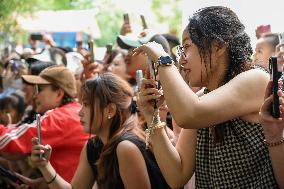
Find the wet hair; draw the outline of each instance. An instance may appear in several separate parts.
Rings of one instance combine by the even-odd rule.
[[[209,7],[203,8],[194,13],[194,15],[189,19],[189,23],[187,27],[190,37],[192,41],[198,48],[201,58],[206,60],[206,57],[209,57],[209,63],[211,68],[211,57],[212,49],[211,49],[213,42],[217,42],[217,44],[222,45],[226,45],[228,50],[229,59],[229,63],[227,67],[227,72],[223,81],[220,85],[226,83],[234,77],[245,70],[249,69],[247,63],[251,61],[250,58],[253,52],[250,42],[250,38],[245,31],[245,27],[240,21],[236,14],[233,11],[226,7],[218,6],[213,6]],[[205,65],[207,69],[207,61]]]
[[[271,45],[273,52],[277,51],[276,50],[276,46],[280,43],[278,34],[276,33],[265,33],[261,35],[261,38],[265,39],[267,43]]]
[[[134,92],[131,86],[123,79],[119,77],[112,73],[107,72],[98,75],[97,77],[91,80],[86,81],[82,88],[82,96],[83,102],[86,102],[90,107],[90,133],[91,131],[91,127],[93,124],[95,116],[99,116],[101,119],[105,116],[102,110],[112,103],[116,105],[116,113],[112,120],[109,130],[109,134],[107,143],[103,147],[101,155],[97,162],[98,172],[97,181],[99,188],[112,188],[114,184],[118,182],[119,175],[119,171],[117,165],[116,153],[116,149],[117,143],[122,135],[127,132],[131,131],[141,138],[143,138],[144,134],[142,130],[138,125],[138,121],[136,113],[131,113],[131,104]],[[101,121],[100,128],[104,127],[103,126]]]
[[[211,68],[211,55],[212,51],[211,47],[214,42],[219,45],[223,45],[227,46],[228,54],[229,58],[229,62],[227,66],[227,71],[223,80],[219,85],[220,86],[226,83],[240,73],[247,70],[251,68],[251,60],[250,58],[253,52],[250,42],[250,38],[245,32],[245,26],[241,22],[237,16],[233,11],[226,7],[220,6],[211,6],[199,10],[189,19],[189,23],[187,27],[190,37],[192,41],[198,48],[200,55],[201,59],[207,60],[209,56],[209,65]],[[215,142],[223,142],[223,128],[221,124],[213,128],[212,130]],[[205,63],[206,69],[208,64],[206,61]]]

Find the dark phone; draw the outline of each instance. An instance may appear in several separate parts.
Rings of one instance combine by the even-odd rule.
[[[43,40],[43,35],[41,34],[31,34],[30,38],[33,40]]]
[[[130,14],[127,13],[123,14],[123,18],[124,22],[125,23],[129,24],[130,23],[129,19],[129,15]]]
[[[106,47],[106,52],[107,54],[111,54],[112,52],[112,44],[107,44]]]
[[[23,181],[18,178],[15,174],[10,171],[6,169],[1,166],[0,167],[0,176],[5,177],[3,178],[7,178],[13,182],[18,184],[21,185],[19,184],[24,184]]]
[[[283,73],[278,71],[277,61],[277,57],[270,57],[269,62],[269,68],[272,79],[272,87],[273,101],[271,109],[271,114],[274,118],[278,118],[280,117],[279,102],[279,96],[277,95],[278,87],[278,81],[282,74]]]
[[[94,52],[93,45],[93,41],[92,40],[88,42],[88,46],[90,55],[90,60],[89,58],[90,63],[93,63],[94,61]]]
[[[147,23],[146,23],[144,15],[140,15],[140,16],[142,23],[143,29],[148,29]]]

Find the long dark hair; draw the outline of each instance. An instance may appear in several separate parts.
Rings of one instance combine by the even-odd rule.
[[[120,137],[127,132],[131,132],[138,136],[140,139],[144,139],[144,133],[138,125],[138,121],[136,113],[133,113],[131,107],[132,100],[134,93],[131,86],[126,81],[119,77],[111,73],[106,72],[99,75],[94,79],[86,81],[85,85],[83,85],[83,97],[84,101],[87,101],[90,107],[90,125],[92,125],[94,120],[95,116],[105,116],[102,111],[105,107],[111,103],[115,104],[117,108],[117,112],[113,118],[109,131],[108,141],[104,146],[101,154],[99,159],[97,163],[98,172],[97,181],[99,188],[114,188],[115,183],[117,183],[119,176],[119,170],[117,164],[116,151],[117,141],[119,141]],[[96,105],[101,111],[100,115],[95,110]],[[100,127],[103,127],[102,122]]]
[[[200,55],[201,59],[207,60],[207,56],[209,58],[209,65],[211,68],[211,63],[212,43],[216,42],[221,45],[226,45],[228,50],[229,62],[225,76],[223,80],[219,85],[220,86],[226,83],[240,73],[247,70],[251,68],[251,60],[250,58],[253,52],[252,49],[249,36],[245,32],[245,26],[241,22],[237,16],[233,11],[226,7],[218,6],[213,6],[200,9],[189,19],[189,23],[187,27],[190,37],[192,41],[198,48]],[[222,141],[222,127],[215,127],[214,132],[215,137],[216,141]],[[207,69],[208,62],[205,62],[205,66]]]

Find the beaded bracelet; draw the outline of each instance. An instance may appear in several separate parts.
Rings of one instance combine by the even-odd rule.
[[[280,145],[284,143],[284,138],[283,138],[279,141],[275,142],[271,142],[271,143],[266,140],[264,140],[264,144],[265,143],[267,147],[274,147]]]
[[[57,172],[56,171],[54,176],[50,181],[46,182],[48,185],[55,181],[55,180],[57,176]]]
[[[164,128],[166,124],[164,123],[166,122],[159,122],[159,123],[154,125],[150,125],[150,126],[149,128],[145,130],[146,136],[146,149],[148,149],[150,145],[151,141],[150,137],[154,134],[154,130]]]

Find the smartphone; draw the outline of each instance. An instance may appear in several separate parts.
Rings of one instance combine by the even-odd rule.
[[[142,70],[137,70],[136,73],[136,81],[137,87],[136,88],[136,92],[140,91],[141,87],[141,81],[143,77],[143,73]]]
[[[143,29],[148,29],[147,23],[146,23],[144,15],[140,15],[140,16],[142,23]]]
[[[39,40],[39,41],[43,40],[43,35],[39,33],[33,33],[35,34],[31,34],[30,37],[32,40]]]
[[[112,44],[107,44],[106,47],[106,52],[107,54],[111,54],[112,52]]]
[[[284,44],[284,32],[280,33],[279,34],[279,44]],[[284,48],[282,45],[280,48],[281,53],[282,52],[284,52]]]
[[[277,57],[270,57],[269,62],[269,68],[272,79],[272,87],[273,101],[271,109],[271,114],[274,118],[278,118],[280,117],[279,102],[279,96],[277,95],[278,87],[278,81],[280,78],[282,74],[281,70],[279,73],[278,68],[277,61]]]
[[[123,18],[124,22],[125,23],[129,24],[130,22],[129,18],[129,14],[128,13],[124,13],[126,14],[123,14]]]
[[[18,184],[19,185],[23,184],[23,181],[18,178],[15,174],[10,171],[6,169],[1,166],[0,167],[0,176],[5,177],[3,178],[7,178],[13,182]]]
[[[88,43],[88,45],[90,56],[90,60],[89,58],[90,63],[93,63],[94,61],[94,51],[93,42],[91,39]]]
[[[37,127],[37,131],[38,143],[41,145],[42,144],[41,133],[40,116],[40,114],[36,114],[36,119]],[[40,154],[40,160],[42,158],[42,154]]]

